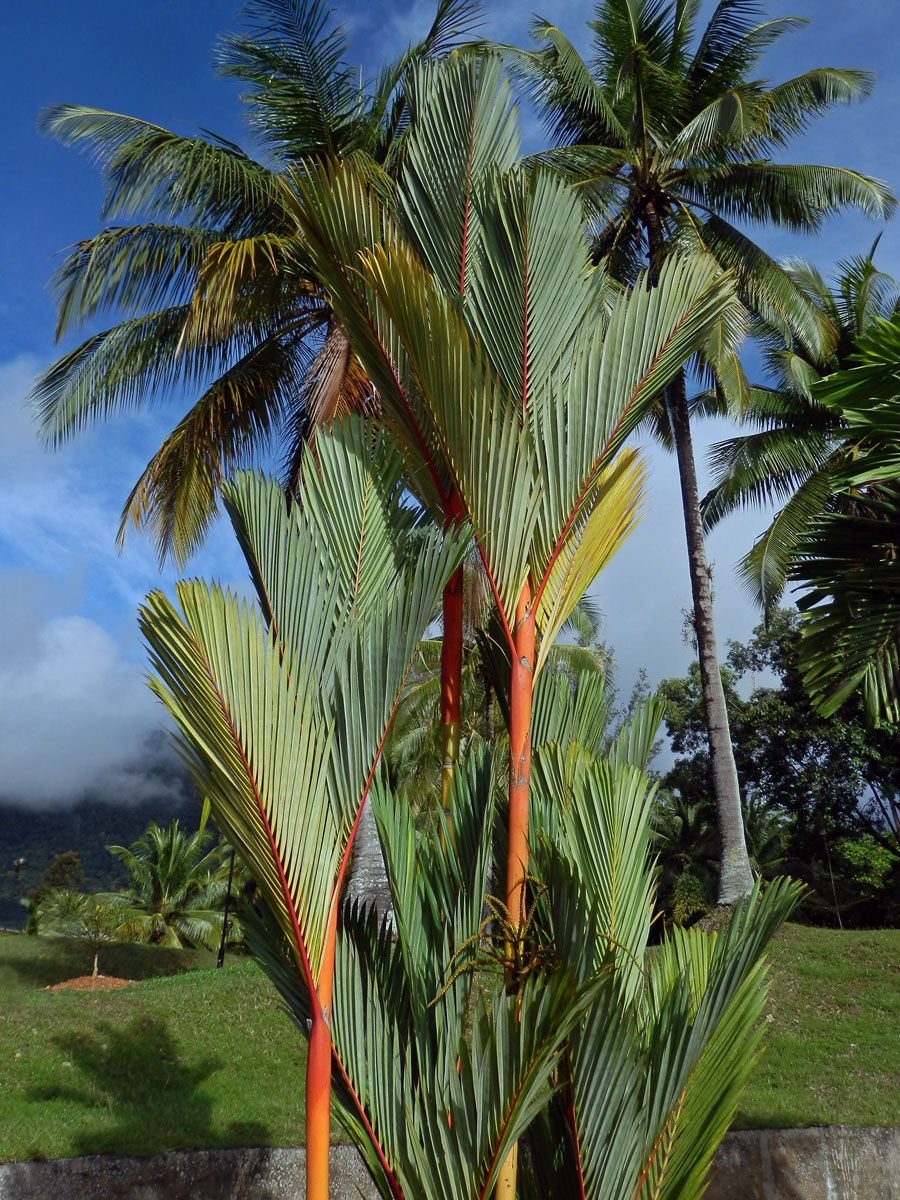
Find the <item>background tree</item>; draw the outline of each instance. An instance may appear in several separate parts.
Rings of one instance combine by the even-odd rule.
[[[44,870],[36,887],[29,891],[28,898],[35,903],[39,903],[48,891],[56,888],[77,889],[78,885],[84,881],[85,877],[80,857],[74,850],[68,850],[54,855],[52,861]]]
[[[815,709],[804,687],[799,661],[801,644],[800,619],[794,611],[778,610],[768,626],[759,625],[748,643],[731,642],[722,677],[732,715],[732,733],[748,836],[758,871],[767,877],[785,871],[805,881],[812,890],[804,904],[811,919],[877,925],[894,920],[889,865],[876,887],[865,876],[875,847],[882,846],[889,857],[900,849],[891,817],[900,796],[900,743],[896,727],[870,728],[860,696],[826,719]],[[676,794],[675,806],[665,805],[662,811],[660,854],[671,895],[679,871],[687,867],[702,884],[709,879],[710,862],[702,830],[712,811],[699,673],[695,663],[686,678],[664,680],[659,693],[667,702],[666,720],[676,761],[661,784]]]
[[[630,279],[639,263],[648,263],[654,280],[665,258],[700,246],[736,274],[740,293],[751,311],[819,353],[829,330],[793,280],[741,230],[736,222],[816,231],[828,215],[849,204],[880,218],[890,214],[895,203],[886,186],[846,168],[787,164],[772,159],[833,104],[866,97],[872,87],[872,75],[857,70],[817,69],[772,87],[752,75],[766,48],[802,22],[791,17],[761,22],[757,0],[720,0],[704,30],[697,30],[698,1],[599,0],[591,23],[593,60],[590,68],[558,28],[539,20],[532,31],[543,47],[533,54],[516,53],[516,60],[541,108],[556,147],[539,156],[577,182],[596,217],[595,255],[610,261],[615,273]],[[667,390],[658,420],[677,451],[712,774],[721,843],[720,904],[749,892],[752,880],[742,827],[739,792],[716,648],[709,572],[704,546],[684,371]],[[710,338],[700,359],[733,405],[742,402],[748,389],[733,349]]]
[[[223,907],[227,884],[221,873],[223,855],[221,847],[206,848],[212,836],[201,830],[186,835],[175,818],[167,829],[152,822],[141,838],[128,847],[111,845],[107,848],[121,863],[130,881],[125,892],[107,894],[100,898],[117,913],[119,939],[153,943],[168,947],[199,946],[212,950],[218,946],[222,933]],[[240,940],[240,929],[232,929],[232,940]]]

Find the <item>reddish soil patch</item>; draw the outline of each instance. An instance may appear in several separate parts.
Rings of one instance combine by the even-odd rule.
[[[66,989],[87,991],[100,990],[110,990],[122,988],[133,985],[139,981],[101,975],[95,976],[85,976],[74,978],[47,987],[43,990],[56,991]]]

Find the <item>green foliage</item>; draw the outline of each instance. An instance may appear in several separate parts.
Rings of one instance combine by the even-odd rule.
[[[857,365],[826,378],[816,388],[817,399],[836,412],[847,427],[845,458],[832,476],[829,510],[814,524],[795,551],[790,575],[803,592],[798,604],[803,614],[802,662],[805,682],[818,708],[827,716],[837,711],[857,690],[861,690],[870,721],[900,721],[900,629],[895,601],[897,550],[900,539],[900,464],[897,453],[897,399],[900,394],[900,318],[895,314],[891,320],[877,319],[858,343]]]
[[[44,870],[36,887],[29,891],[28,898],[37,905],[48,891],[59,888],[74,888],[86,880],[79,855],[74,850],[68,850],[61,853],[55,854],[52,861]]]
[[[712,907],[709,893],[698,878],[689,870],[684,870],[677,879],[671,893],[671,910],[673,923],[678,926],[689,926],[710,913]]]
[[[175,948],[186,946],[212,949],[218,946],[222,935],[223,907],[227,884],[221,872],[223,849],[220,845],[207,851],[209,836],[202,829],[190,835],[182,831],[176,818],[167,829],[151,822],[141,838],[128,847],[110,845],[106,848],[121,862],[130,883],[126,891],[96,897],[116,914],[116,935],[119,939],[152,943]],[[236,926],[229,934],[231,940],[240,941],[240,929]]]
[[[900,760],[895,727],[870,728],[860,698],[828,718],[815,709],[804,687],[799,660],[802,644],[799,617],[784,610],[775,613],[768,627],[759,626],[748,644],[731,642],[724,675],[733,743],[741,788],[749,850],[756,869],[766,878],[785,870],[806,881],[811,888],[804,911],[814,920],[874,926],[893,921],[892,873],[868,877],[859,860],[872,845],[900,864],[895,814],[900,793]],[[667,701],[666,720],[676,761],[662,783],[675,794],[661,805],[657,819],[664,899],[670,896],[678,876],[686,867],[708,887],[715,878],[715,850],[699,674],[695,664],[685,679],[663,681],[660,691]]]
[[[639,705],[604,759],[598,756],[598,721],[606,703],[596,675],[577,687],[561,672],[536,716],[533,847],[529,910],[518,927],[492,902],[500,930],[483,926],[494,849],[502,840],[490,755],[473,753],[454,773],[449,815],[440,810],[420,831],[406,802],[392,793],[378,770],[379,750],[440,588],[462,557],[468,536],[421,527],[418,511],[399,504],[400,456],[394,443],[350,417],[322,438],[304,473],[301,502],[287,507],[279,491],[256,476],[243,477],[228,489],[229,508],[259,596],[252,608],[200,583],[178,585],[182,615],[161,598],[150,598],[141,619],[153,653],[156,688],[178,721],[189,760],[219,823],[260,885],[245,933],[302,1031],[327,1008],[333,1051],[333,1090],[344,1122],[384,1192],[475,1200],[491,1188],[506,1154],[566,1086],[571,1091],[578,1131],[573,1168],[584,1178],[587,1196],[630,1195],[648,1178],[661,1195],[699,1196],[709,1159],[736,1106],[759,1036],[766,943],[797,900],[797,888],[779,883],[754,896],[720,934],[696,934],[647,950],[653,916],[654,870],[649,854],[654,785],[644,772],[661,713],[651,702]],[[358,815],[371,794],[391,890],[397,937],[360,909],[335,910]],[[489,968],[488,947],[502,929],[513,944],[508,980]],[[572,1146],[564,1123],[552,1134],[558,1147]],[[328,947],[332,929],[337,944],[332,988]],[[616,1154],[610,1154],[608,1130],[616,1129]]]
[[[900,284],[876,268],[873,260],[878,238],[867,256],[856,256],[837,264],[837,278],[831,288],[814,267],[800,259],[789,260],[784,268],[830,329],[828,341],[814,353],[795,337],[786,347],[783,338],[769,332],[763,339],[767,369],[775,384],[769,388],[752,388],[741,412],[741,422],[757,430],[715,445],[711,451],[714,485],[702,503],[706,527],[711,527],[736,508],[781,501],[783,506],[739,566],[740,574],[769,619],[784,592],[789,564],[800,542],[826,510],[846,510],[852,499],[835,495],[832,475],[857,449],[846,435],[846,423],[838,412],[817,400],[814,385],[826,374],[852,366],[858,341],[880,319],[891,317],[900,303]]]
[[[130,255],[138,262],[138,298],[187,291],[159,317],[142,314],[81,348],[42,380],[45,424],[64,435],[92,414],[139,402],[148,383],[212,382],[132,494],[131,517],[155,525],[158,543],[183,559],[207,525],[220,487],[257,594],[255,604],[198,580],[177,584],[177,605],[155,592],[140,611],[157,693],[177,723],[183,753],[217,823],[258,883],[245,931],[300,1029],[332,1040],[333,1089],[344,1122],[384,1195],[484,1200],[512,1146],[540,1127],[588,1197],[699,1197],[711,1155],[730,1121],[762,1035],[766,945],[799,897],[788,881],[757,889],[717,934],[677,930],[649,951],[656,879],[650,852],[655,785],[645,772],[661,713],[652,701],[639,705],[604,756],[606,698],[597,677],[557,672],[535,711],[535,803],[527,910],[513,915],[487,893],[502,832],[502,802],[487,749],[456,766],[448,810],[418,829],[407,804],[390,789],[379,764],[385,740],[439,594],[475,536],[510,649],[518,602],[528,582],[539,639],[533,678],[538,678],[579,598],[635,522],[642,472],[624,443],[693,354],[726,356],[744,327],[730,274],[698,248],[653,264],[652,285],[621,290],[589,262],[583,194],[544,167],[510,170],[516,130],[498,54],[456,55],[438,67],[427,61],[454,38],[462,7],[443,3],[432,38],[389,75],[373,104],[342,65],[346,44],[317,4],[271,2],[259,34],[228,44],[227,69],[247,81],[268,141],[291,159],[276,179],[221,143],[183,140],[109,114],[57,111],[49,125],[102,150],[116,204],[210,219],[216,241],[145,232],[98,246],[101,286],[87,286],[77,261],[67,282],[84,311],[131,300]],[[297,387],[311,329],[323,334],[314,388],[329,362],[332,416],[378,389],[382,425],[346,415],[293,460],[292,500],[258,474],[221,478],[269,435],[286,407],[301,440],[311,390]],[[341,891],[363,804],[372,797],[393,900],[397,937],[359,907],[341,908]],[[190,854],[174,825],[164,854],[161,830],[121,857],[144,894],[161,878],[183,877]],[[681,63],[669,62],[669,77],[633,71],[665,106]],[[409,68],[411,125],[392,101]],[[647,9],[647,46],[665,48],[667,33]],[[612,48],[620,33],[599,14],[598,41]],[[854,90],[848,73],[829,77],[830,95]],[[857,179],[855,195],[884,204],[880,190]],[[845,173],[827,176],[842,196],[854,189]],[[502,935],[506,973],[490,969]],[[783,204],[783,171],[767,175]]]

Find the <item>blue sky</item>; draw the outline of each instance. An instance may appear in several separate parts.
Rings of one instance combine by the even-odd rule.
[[[114,109],[188,133],[202,126],[251,147],[234,85],[213,76],[212,53],[217,36],[239,26],[238,4],[228,0],[158,1],[153,6],[110,0],[44,0],[37,6],[16,6],[5,13],[6,61],[2,258],[0,277],[0,708],[2,792],[42,803],[68,800],[98,781],[125,800],[142,786],[129,765],[162,715],[146,687],[134,609],[149,587],[171,585],[172,572],[159,573],[150,547],[133,537],[120,558],[113,547],[120,506],[149,456],[179,414],[171,407],[123,417],[89,432],[59,452],[47,453],[37,445],[23,399],[33,376],[59,352],[53,345],[54,312],[46,286],[61,248],[96,231],[102,191],[99,175],[87,159],[35,133],[35,114],[46,104],[64,101]],[[835,111],[798,143],[792,159],[846,164],[900,186],[900,148],[896,120],[900,89],[896,50],[900,21],[896,0],[798,0],[762,6],[773,15],[808,16],[811,26],[785,39],[767,58],[766,74],[777,80],[816,65],[867,67],[879,74],[875,95],[866,105]],[[625,689],[643,664],[653,680],[683,670],[691,655],[681,638],[682,614],[690,599],[674,463],[653,450],[645,520],[596,587]],[[349,2],[340,9],[358,58],[373,67],[427,27],[433,5],[416,0],[412,5]],[[711,539],[720,639],[747,637],[756,617],[733,578],[732,566],[766,522],[758,513],[727,521]],[[834,221],[812,242],[764,230],[756,236],[773,254],[804,254],[826,270],[838,258],[867,249],[879,228],[852,214]],[[486,6],[485,33],[501,40],[524,42],[530,8],[505,0]],[[221,525],[191,570],[239,581],[242,564]],[[546,14],[580,42],[592,5],[574,0],[558,0]],[[879,265],[900,276],[900,228],[895,221],[880,244]],[[719,425],[696,430],[698,448],[728,432]]]

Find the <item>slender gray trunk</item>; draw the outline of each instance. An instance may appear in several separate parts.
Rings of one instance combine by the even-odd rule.
[[[711,783],[716,804],[720,849],[719,905],[730,905],[752,892],[753,878],[746,847],[739,787],[716,645],[709,570],[706,558],[686,391],[685,373],[682,369],[667,391],[666,402],[676,450],[691,581],[696,636],[711,767]],[[649,245],[651,286],[658,283],[664,248],[664,237],[661,216],[652,198],[645,203],[644,223]]]
[[[709,570],[705,550],[687,401],[685,374],[681,371],[667,392],[666,400],[676,449],[691,580],[695,628],[710,756],[711,781],[716,804],[720,849],[719,905],[733,904],[752,891],[753,879],[746,847],[739,787],[716,644]]]

